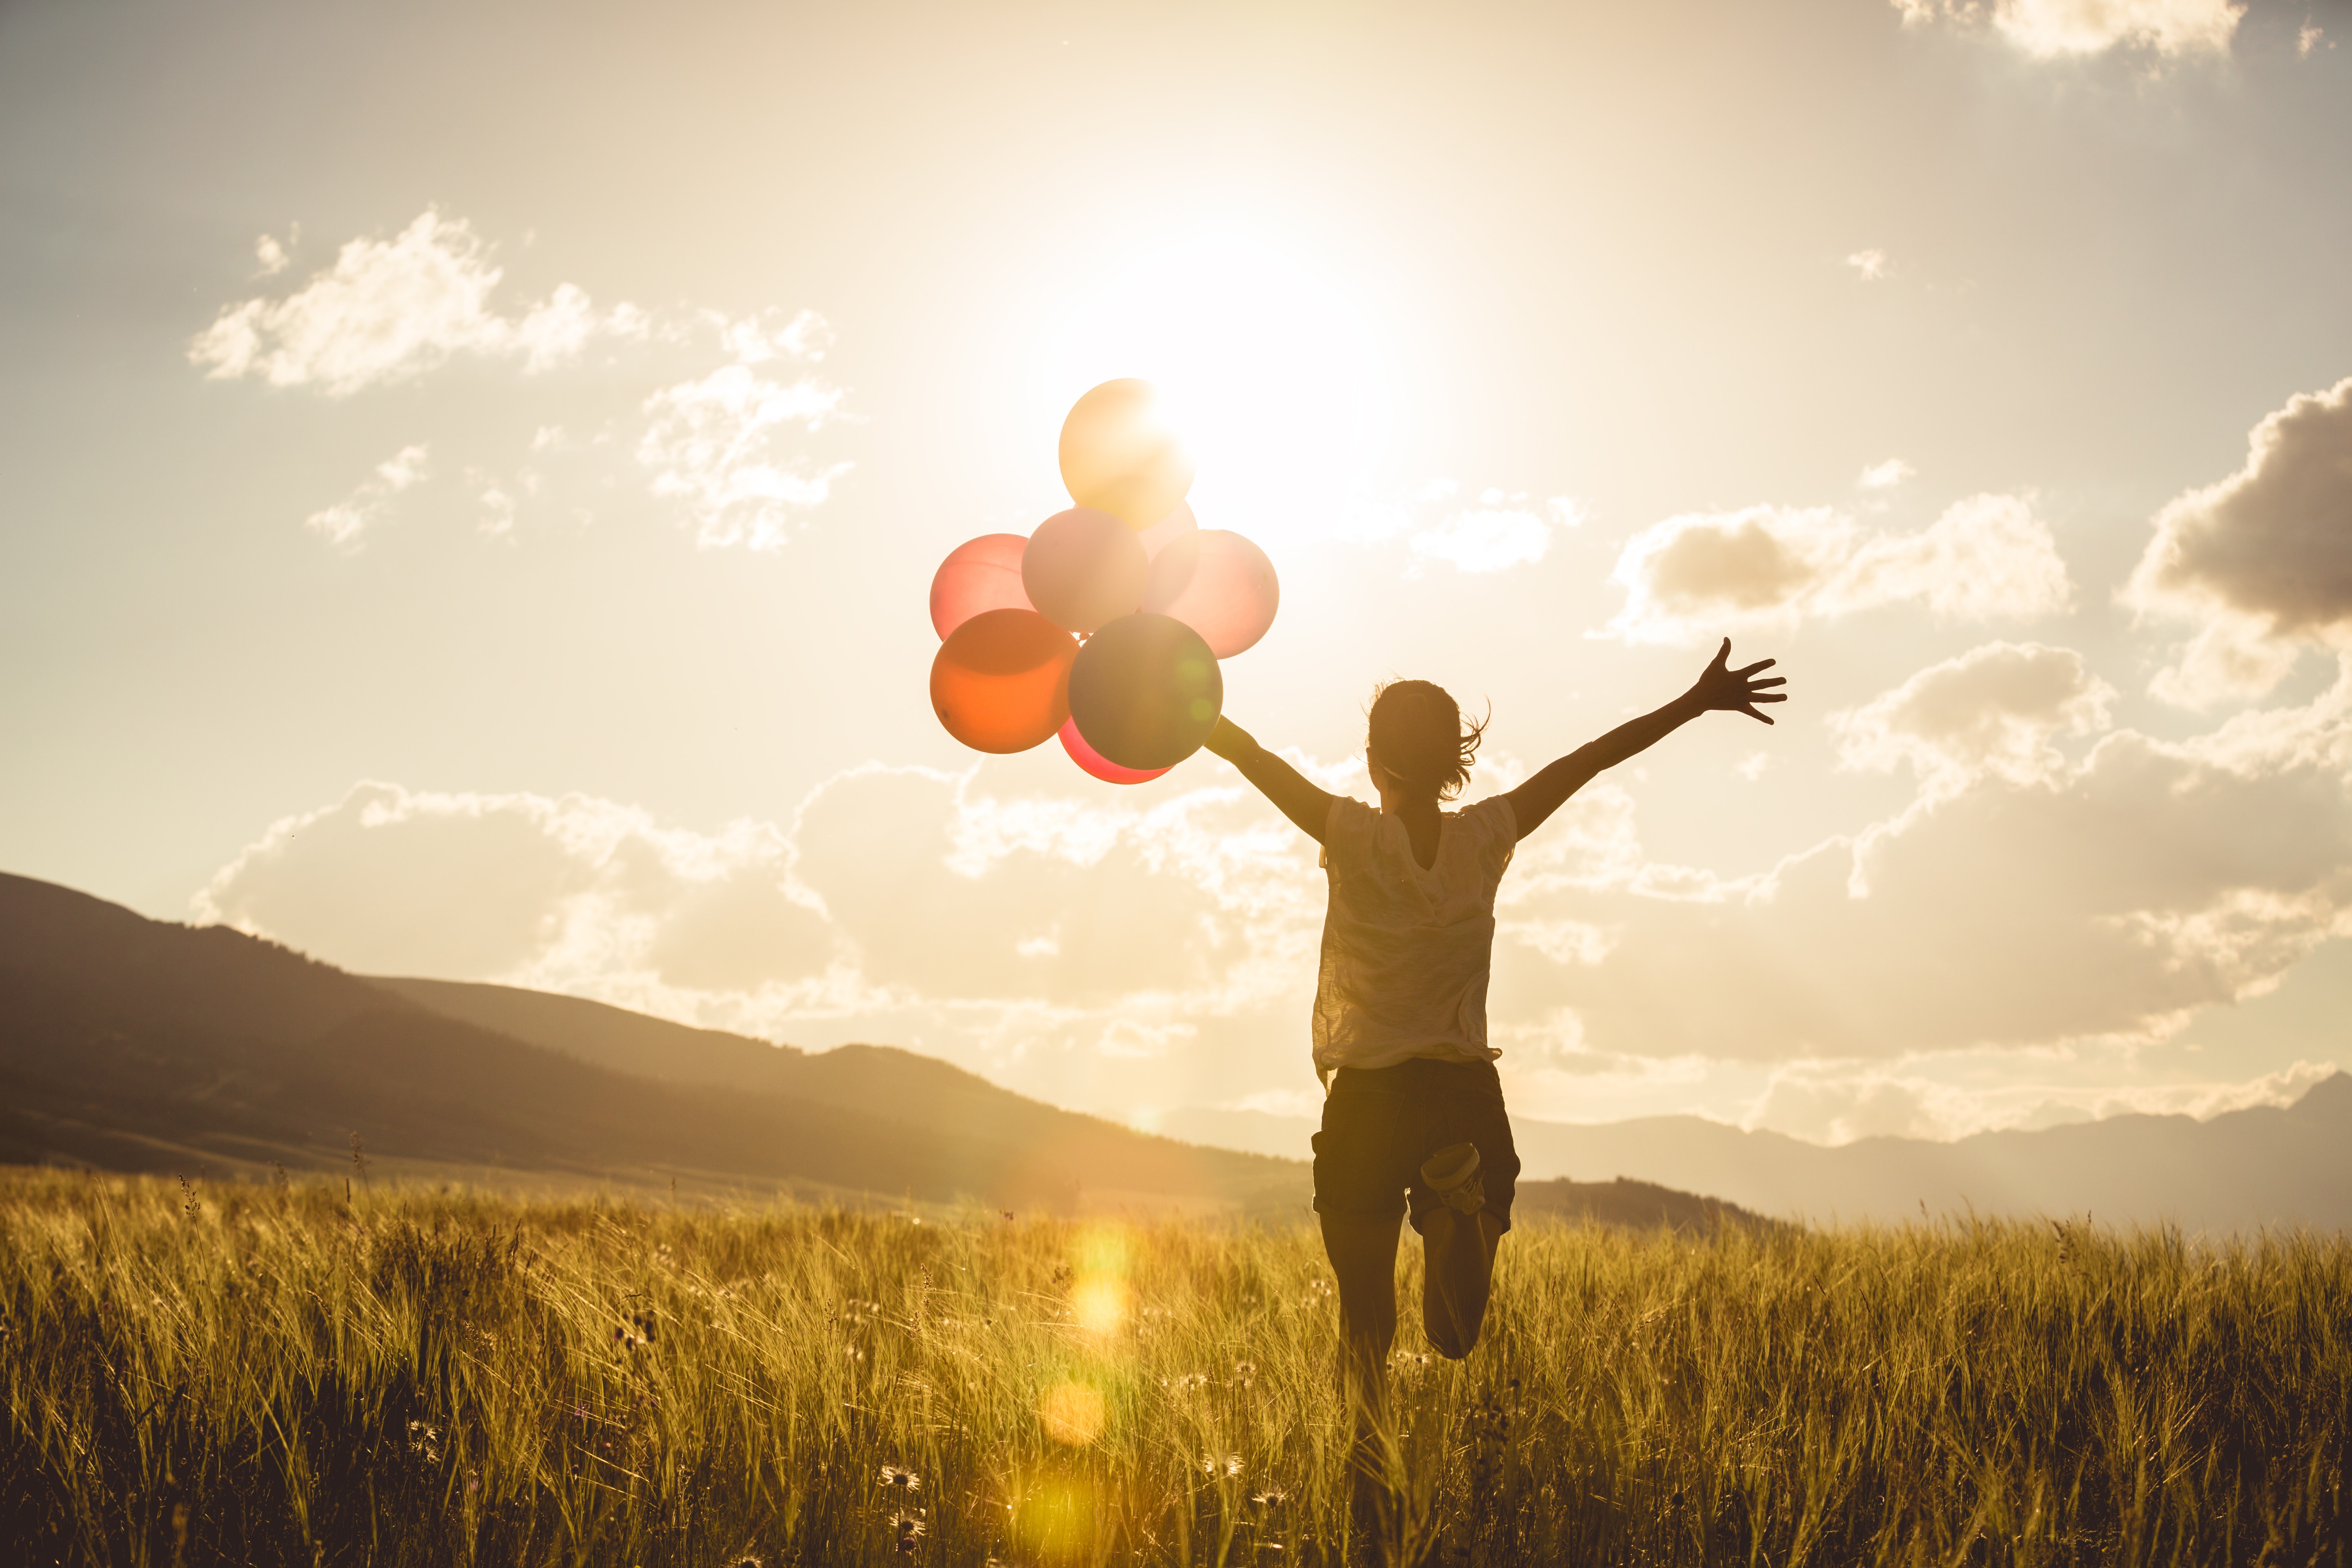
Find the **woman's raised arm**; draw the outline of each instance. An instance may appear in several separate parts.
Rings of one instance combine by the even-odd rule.
[[[1727,637],[1717,653],[1689,690],[1660,709],[1628,722],[1550,763],[1507,795],[1513,804],[1519,838],[1525,838],[1595,775],[1643,752],[1692,719],[1710,710],[1739,711],[1768,724],[1774,722],[1755,705],[1784,701],[1786,694],[1768,689],[1784,685],[1784,678],[1759,678],[1777,662],[1771,658],[1735,670],[1727,668],[1731,644]]]
[[[1312,784],[1294,767],[1261,746],[1250,734],[1221,716],[1205,743],[1207,749],[1234,764],[1248,781],[1277,806],[1288,819],[1320,844],[1335,796]]]

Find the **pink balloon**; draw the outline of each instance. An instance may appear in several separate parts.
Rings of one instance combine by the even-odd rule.
[[[1055,625],[1070,633],[1089,634],[1110,621],[1135,611],[1142,597],[1150,564],[1135,531],[1108,512],[1076,507],[1049,517],[1034,531],[1021,561],[1022,582],[1031,605]]]
[[[996,533],[973,538],[953,550],[936,572],[929,594],[929,613],[937,633],[943,641],[966,621],[985,611],[1006,608],[1033,609],[1022,582],[1022,562],[1027,541],[1018,534]]]
[[[1169,769],[1139,770],[1123,767],[1104,758],[1085,741],[1073,718],[1063,724],[1058,733],[1062,744],[1072,760],[1084,771],[1099,779],[1118,784],[1132,784],[1150,781],[1164,774]]]
[[[1271,562],[1259,548],[1238,533],[1223,530],[1200,530],[1170,542],[1152,562],[1142,608],[1181,621],[1201,635],[1217,658],[1230,658],[1253,647],[1268,630],[1278,608],[1279,583]]]
[[[1139,532],[1139,538],[1145,547],[1148,557],[1155,558],[1171,543],[1179,539],[1194,533],[1198,528],[1196,517],[1188,502],[1182,502],[1159,522]]]

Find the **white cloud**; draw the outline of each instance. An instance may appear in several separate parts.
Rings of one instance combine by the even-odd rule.
[[[2068,761],[2050,743],[2057,734],[2085,736],[2106,729],[2114,689],[2089,673],[2080,656],[2072,649],[1996,642],[1921,670],[1899,686],[1858,709],[1830,716],[1843,767],[1885,771],[1907,763],[1932,794],[1959,788],[1988,773],[2020,785],[2055,781],[2065,773]]]
[[[1711,898],[1688,898],[1653,866],[1623,813],[1602,854],[1583,851],[1584,876],[1545,875],[1540,839],[1504,884],[1507,920],[1582,921],[1612,931],[1615,943],[1599,966],[1547,963],[1498,944],[1496,992],[1521,1010],[1569,1006],[1596,1051],[1761,1060],[1908,1058],[1924,1052],[2059,1050],[2103,1040],[2145,1042],[2168,1037],[2198,1009],[2261,994],[2319,943],[2352,929],[2352,677],[2307,707],[2242,716],[2209,735],[2175,744],[2122,729],[2105,732],[2078,763],[2053,755],[2050,736],[2101,725],[2107,693],[2061,650],[2021,648],[1951,661],[1857,710],[1846,738],[1863,760],[1912,762],[1924,773],[1920,796],[1888,820],[1788,856],[1764,874],[1713,883]]]
[[[850,468],[846,462],[814,467],[803,457],[778,455],[772,437],[790,427],[814,433],[839,411],[843,393],[808,375],[786,384],[764,378],[751,363],[740,361],[656,392],[644,405],[650,423],[638,447],[638,460],[653,471],[654,493],[683,501],[703,547],[745,544],[755,550],[772,551],[786,543],[794,514],[816,508],[828,498],[833,481]],[[759,348],[769,351],[775,341],[761,338]]]
[[[213,878],[194,906],[198,918],[290,938],[359,971],[570,984],[589,974],[659,992],[735,987],[755,994],[803,987],[828,966],[834,941],[814,897],[792,879],[793,851],[773,826],[743,821],[706,836],[666,826],[638,809],[592,797],[418,792],[366,781],[334,805],[281,821]]]
[[[306,518],[305,526],[323,536],[331,544],[348,550],[359,549],[363,532],[385,513],[393,499],[428,477],[428,447],[425,444],[409,445],[376,466],[368,478],[347,498]]]
[[[1549,548],[1552,530],[1543,516],[1530,510],[1483,506],[1456,511],[1435,527],[1414,533],[1407,542],[1416,557],[1445,562],[1463,573],[1487,573],[1540,561]]]
[[[2266,692],[2289,671],[2305,647],[2352,646],[2352,378],[2326,391],[2295,396],[2253,427],[2246,461],[2237,473],[2174,499],[2154,519],[2154,533],[2122,597],[2137,610],[2200,623],[2179,659],[2158,674],[2151,689],[2160,697],[2190,708]]]
[[[1675,1109],[1705,1093],[1722,1114],[1827,1138],[1894,1128],[1946,1134],[2120,1108],[2112,1085],[2200,1009],[2261,994],[2320,943],[2352,931],[2352,676],[2313,704],[2240,715],[2206,735],[2176,743],[2107,726],[2112,694],[2069,649],[1998,643],[1928,668],[1843,715],[1833,731],[1850,765],[1916,769],[1917,794],[1885,819],[1730,872],[1654,858],[1627,784],[1597,781],[1520,848],[1500,895],[1490,1026],[1538,1115],[1567,1106]],[[866,764],[826,781],[788,819],[693,830],[606,799],[415,792],[379,784],[276,827],[214,879],[196,908],[352,966],[526,984],[812,1046],[870,1038],[931,1051],[1055,1100],[1124,1115],[1138,1106],[1223,1103],[1299,1086],[1324,889],[1308,844],[1213,760],[1162,785],[1118,795],[989,763],[963,774]],[[2194,1093],[2273,1095],[2280,1086],[2206,1085]],[[1357,765],[1301,760],[1339,784]]]
[[[286,268],[290,259],[285,247],[272,236],[265,234],[258,237],[256,243],[256,257],[259,270],[257,276],[273,276]]]
[[[2297,53],[2299,58],[2307,58],[2323,46],[2331,49],[2336,47],[2332,40],[2327,39],[2323,29],[2314,22],[2306,21],[2300,28],[2297,38]]]
[[[1610,630],[1629,642],[1692,643],[1743,628],[1792,629],[1802,619],[1833,617],[1889,605],[1916,604],[1947,620],[2030,619],[2063,611],[2073,592],[2053,534],[2024,497],[1984,494],[1956,502],[1927,529],[1909,534],[1869,529],[1833,509],[1756,506],[1727,513],[1686,514],[1667,519],[1628,540],[1612,577],[1628,595]]]
[[[428,209],[390,241],[358,237],[342,246],[334,266],[283,299],[255,298],[226,308],[190,344],[189,358],[213,379],[256,377],[282,387],[314,387],[334,397],[415,376],[462,353],[520,358],[527,372],[540,372],[574,356],[594,334],[643,335],[646,316],[626,304],[600,318],[583,290],[561,284],[547,300],[514,319],[500,314],[488,302],[503,274],[466,223]],[[282,247],[266,236],[257,251],[267,271],[279,271],[287,259]]]
[[[1989,26],[2027,55],[2042,59],[2098,55],[2117,48],[2143,50],[2165,57],[2227,54],[2245,7],[2230,0],[1889,0],[1909,26],[1946,22],[1972,29]]]
[[[1891,458],[1863,469],[1856,481],[1860,488],[1875,490],[1893,489],[1915,477],[1916,470],[1901,458]]]
[[[459,354],[502,359],[534,375],[576,361],[598,341],[634,345],[611,374],[567,392],[567,416],[596,433],[577,437],[557,423],[538,424],[524,467],[485,455],[466,468],[482,533],[513,541],[528,511],[553,510],[582,518],[613,490],[615,464],[634,463],[629,480],[683,508],[699,544],[780,548],[798,518],[823,503],[849,462],[825,463],[783,441],[787,432],[811,433],[841,417],[845,393],[810,373],[831,347],[831,328],[815,310],[737,315],[684,307],[655,317],[627,303],[600,311],[581,287],[562,282],[535,306],[502,313],[493,299],[503,274],[467,223],[428,210],[390,240],[361,237],[343,245],[333,265],[282,298],[255,298],[229,307],[191,344],[190,358],[214,379],[256,378],[277,386],[314,388],[333,398],[419,375]],[[401,485],[373,481],[352,498],[315,515],[310,525],[341,544],[355,541]],[[268,272],[285,269],[288,248],[264,235],[256,250]],[[604,414],[580,406],[583,396],[610,405]],[[551,478],[566,500],[541,495]],[[800,374],[781,374],[785,361],[800,361]]]
[[[671,1017],[811,1044],[869,1038],[915,1046],[1015,1079],[1033,1069],[1066,1101],[1100,1092],[1123,1112],[1148,1072],[1192,1082],[1205,1035],[1240,1069],[1286,1037],[1312,978],[1320,884],[1294,832],[1227,782],[1138,805],[983,794],[971,776],[867,764],[814,790],[787,825],[741,821],[708,834],[661,822],[641,809],[593,797],[420,792],[367,782],[333,805],[279,823],[212,879],[194,910],[360,970],[499,981],[591,996]]]
[[[1455,505],[1466,488],[1457,479],[1439,476],[1412,490],[1375,494],[1361,489],[1351,493],[1334,531],[1336,538],[1368,546],[1401,540],[1409,553],[1405,574],[1416,576],[1428,563],[1444,563],[1465,574],[1491,573],[1540,561],[1549,550],[1557,531],[1579,529],[1587,520],[1583,504],[1569,495],[1541,498],[1489,485],[1478,492],[1472,505]]]
[[[1885,279],[1889,274],[1888,258],[1882,249],[1868,248],[1849,255],[1845,259],[1845,265],[1853,269],[1859,280],[1865,282],[1874,282]]]

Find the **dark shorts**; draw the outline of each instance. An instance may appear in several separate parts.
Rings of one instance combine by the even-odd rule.
[[[1492,1063],[1415,1058],[1381,1069],[1339,1068],[1333,1077],[1314,1144],[1315,1209],[1318,1214],[1392,1223],[1408,1211],[1416,1230],[1438,1198],[1423,1182],[1419,1168],[1438,1150],[1465,1141],[1477,1146],[1486,1208],[1507,1229],[1519,1166],[1496,1069]]]

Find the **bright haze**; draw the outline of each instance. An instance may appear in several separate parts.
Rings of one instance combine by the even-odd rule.
[[[1139,375],[1164,388],[1199,460],[1194,511],[1265,546],[1284,584],[1272,634],[1225,667],[1227,713],[1332,786],[1364,796],[1362,710],[1380,678],[1428,677],[1494,719],[1475,796],[1681,690],[1723,636],[1791,678],[1777,728],[1716,714],[1594,785],[1521,851],[1503,888],[1491,1019],[1516,1110],[1566,1121],[1685,1111],[1828,1142],[2288,1101],[2352,1054],[2352,7],[2182,0],[1796,0],[1773,5],[646,7],[16,5],[0,13],[0,865],[177,919],[230,922],[358,972],[505,981],[816,1047],[867,1040],[931,1051],[1033,1096],[1150,1125],[1192,1108],[1310,1112],[1307,1023],[1324,894],[1314,847],[1205,753],[1131,790],[1086,779],[1055,748],[982,760],[942,733],[927,703],[929,575],[955,543],[1058,510],[1058,421],[1088,385]]]

